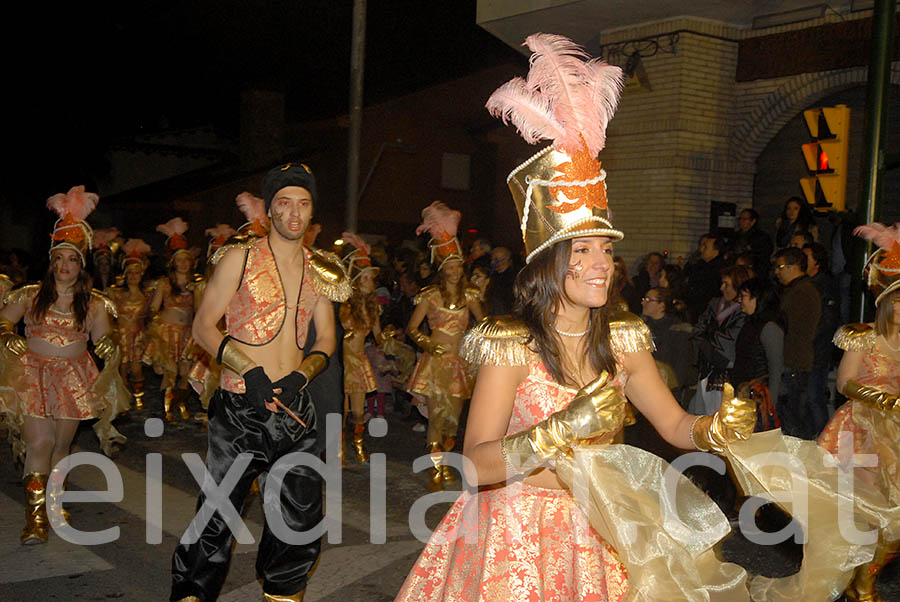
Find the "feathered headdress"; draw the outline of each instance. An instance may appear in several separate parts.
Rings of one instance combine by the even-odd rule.
[[[580,236],[604,236],[617,240],[623,239],[623,234],[612,226],[607,205],[606,174],[596,156],[605,147],[607,126],[617,106],[623,83],[622,69],[589,57],[582,48],[563,36],[537,33],[526,38],[525,45],[533,51],[527,78],[517,77],[497,89],[487,101],[486,107],[492,115],[514,125],[525,141],[531,144],[547,139],[553,143],[511,172],[507,181],[517,207],[528,262],[540,251],[559,241]]]
[[[104,254],[112,254],[116,251],[118,246],[116,241],[122,233],[115,227],[94,230],[92,240],[93,255]]]
[[[207,258],[211,257],[213,253],[224,245],[230,237],[231,237],[238,233],[229,224],[220,223],[215,226],[205,230],[205,235],[212,237],[208,245]]]
[[[91,228],[85,220],[96,206],[99,200],[99,196],[93,193],[86,193],[84,185],[72,187],[67,193],[58,193],[47,199],[47,207],[56,213],[59,217],[55,223],[51,238],[52,239],[50,253],[57,249],[66,248],[76,251],[81,259],[82,266],[85,266],[85,253],[90,249],[93,233]]]
[[[461,217],[461,212],[453,210],[441,201],[435,201],[421,211],[423,220],[416,230],[417,235],[427,232],[432,236],[428,246],[431,250],[431,263],[438,263],[438,269],[442,268],[446,262],[455,260],[463,261],[463,255],[461,246],[456,236]]]
[[[236,205],[248,221],[239,228],[240,234],[251,236],[262,237],[267,235],[269,230],[270,225],[265,206],[264,200],[250,193],[245,191],[236,196]]]
[[[342,232],[342,240],[347,244],[351,245],[356,248],[343,259],[348,274],[349,274],[352,283],[366,271],[379,271],[378,267],[372,265],[370,255],[371,247],[367,242],[355,233],[347,232]]]
[[[151,252],[151,248],[143,239],[131,238],[121,247],[125,255],[122,261],[122,268],[124,272],[133,267],[138,269],[142,272],[146,269],[148,261],[148,257]]]
[[[189,250],[187,241],[183,234],[188,230],[189,226],[181,217],[176,217],[163,224],[158,225],[156,229],[159,232],[167,236],[166,245],[166,249],[170,262],[179,253],[189,253],[193,258],[193,252]]]
[[[858,226],[853,233],[870,241],[879,247],[868,259],[864,270],[870,290],[876,297],[876,306],[891,292],[900,288],[900,223],[896,223],[891,228],[879,223],[871,223],[866,225]]]

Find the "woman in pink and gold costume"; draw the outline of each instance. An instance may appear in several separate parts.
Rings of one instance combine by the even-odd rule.
[[[861,323],[844,325],[835,334],[834,343],[844,351],[837,375],[837,388],[849,399],[836,412],[818,438],[819,443],[827,450],[839,456],[850,454],[873,454],[878,456],[878,466],[856,467],[855,472],[864,481],[874,484],[893,505],[900,506],[900,375],[900,223],[889,229],[881,224],[874,223],[856,228],[855,233],[872,241],[880,248],[870,259],[866,268],[869,287],[876,299],[876,319],[874,324]],[[873,560],[859,567],[845,594],[850,600],[880,602],[883,598],[875,591],[875,583],[884,565],[897,555],[900,540],[887,536],[882,530]],[[839,439],[841,433],[853,434],[853,446],[840,453]]]
[[[80,421],[99,417],[94,426],[104,452],[111,453],[114,444],[126,441],[111,424],[111,419],[129,407],[129,397],[118,371],[120,352],[108,316],[115,316],[115,306],[105,295],[91,288],[91,279],[85,268],[85,257],[90,248],[92,230],[84,220],[97,204],[98,197],[77,185],[64,194],[53,195],[46,204],[59,215],[53,231],[49,270],[40,284],[27,285],[7,292],[0,318],[0,407],[6,415],[7,425],[21,433],[24,449],[14,444],[14,454],[24,454],[26,505],[26,524],[20,535],[23,545],[47,542],[51,520],[55,526],[64,516],[58,497],[62,487],[62,477],[47,484],[52,470],[67,456]],[[99,372],[88,350],[88,340],[94,341],[94,351],[105,363],[103,372]],[[24,338],[17,334],[15,324],[24,319]]]
[[[169,274],[157,280],[150,304],[151,314],[155,314],[148,330],[148,341],[143,360],[162,376],[161,388],[164,392],[164,418],[166,422],[175,422],[173,406],[179,411],[182,419],[187,420],[190,416],[186,403],[189,392],[187,378],[192,363],[182,356],[189,342],[195,306],[193,267],[194,263],[194,251],[190,249],[184,235],[189,225],[178,217],[158,226],[157,230],[167,236],[166,247],[169,257]]]
[[[525,41],[534,52],[528,84],[519,77],[497,90],[488,102],[489,111],[514,122],[529,142],[548,137],[554,142],[513,171],[507,180],[517,208],[527,256],[526,265],[516,278],[516,315],[486,318],[464,338],[461,354],[479,367],[464,440],[465,479],[480,489],[464,491],[435,531],[399,593],[397,601],[543,600],[549,602],[576,600],[625,601],[629,588],[655,584],[671,595],[654,599],[698,600],[702,597],[678,596],[694,583],[698,591],[713,573],[719,576],[717,587],[724,595],[744,588],[739,567],[717,563],[709,549],[683,563],[697,573],[676,577],[652,574],[655,568],[625,563],[649,548],[626,547],[610,528],[599,532],[590,513],[576,501],[580,455],[571,452],[589,440],[603,453],[641,450],[608,444],[622,427],[627,396],[668,442],[681,448],[722,451],[734,440],[750,436],[756,419],[753,403],[728,394],[716,415],[699,417],[684,412],[661,379],[653,359],[651,334],[637,316],[616,310],[609,296],[614,269],[612,243],[624,237],[612,224],[607,209],[605,174],[595,157],[604,144],[606,124],[617,103],[622,77],[620,69],[598,61],[584,62],[584,52],[565,38],[536,33]],[[649,488],[650,479],[626,492],[624,485],[663,471],[624,457],[592,469],[592,483],[603,483],[590,494],[609,494],[612,506]],[[576,113],[554,92],[560,64],[572,74],[570,97],[580,103]],[[692,488],[696,516],[719,515],[711,501]],[[675,554],[646,554],[651,565]],[[621,524],[623,517],[606,514],[612,525]],[[651,546],[658,540],[655,531],[643,541]],[[544,107],[544,117],[538,117],[533,108]],[[742,600],[741,596],[701,599]],[[638,539],[649,533],[636,528]]]
[[[123,284],[110,287],[107,293],[116,305],[118,313],[117,325],[121,343],[122,353],[121,371],[123,379],[127,380],[135,402],[134,406],[136,410],[143,410],[143,382],[142,359],[145,347],[145,337],[151,293],[143,287],[143,276],[146,269],[151,248],[142,239],[129,239],[122,247],[124,254],[122,265],[124,280]]]
[[[456,444],[459,418],[464,402],[472,396],[472,379],[467,362],[459,355],[459,347],[472,315],[477,321],[484,317],[479,290],[469,286],[464,274],[462,249],[455,235],[462,215],[438,200],[422,210],[423,222],[417,229],[416,233],[430,232],[431,262],[437,264],[439,283],[423,288],[414,299],[415,308],[406,329],[407,334],[424,352],[418,360],[406,389],[418,398],[424,398],[428,416],[427,447],[434,465],[429,471],[429,490],[434,491],[442,490],[444,482],[457,480],[451,469],[442,462],[442,451],[452,451]],[[430,337],[418,329],[426,319],[431,332]]]

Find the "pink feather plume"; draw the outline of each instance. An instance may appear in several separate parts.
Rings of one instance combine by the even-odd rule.
[[[854,229],[853,234],[864,238],[872,242],[885,251],[890,251],[895,244],[900,244],[900,222],[896,223],[892,227],[888,227],[880,223],[874,222],[866,225],[861,225]]]
[[[341,236],[345,243],[348,243],[356,248],[363,254],[367,256],[370,254],[371,247],[368,243],[355,233],[347,232],[343,232]]]
[[[493,116],[502,118],[505,123],[512,122],[526,141],[533,144],[542,139],[550,139],[555,147],[569,154],[577,153],[586,143],[590,156],[596,156],[605,145],[606,129],[618,103],[624,80],[621,69],[596,59],[591,60],[581,47],[565,37],[551,34],[537,33],[526,38],[525,45],[533,51],[527,80],[515,78],[497,89],[488,100],[486,107]]]
[[[77,221],[83,221],[93,210],[96,206],[99,200],[98,194],[85,192],[85,187],[82,185],[72,187],[67,193],[59,193],[52,196],[47,200],[47,207],[57,213],[60,218],[64,218],[67,214]]]
[[[121,235],[121,233],[118,228],[112,227],[110,228],[106,228],[94,230],[92,240],[93,247],[97,248],[101,246],[108,246],[110,242],[111,242]]]
[[[158,225],[156,229],[158,232],[162,233],[168,237],[171,237],[176,234],[183,235],[188,229],[188,224],[179,217],[176,217],[163,224]]]
[[[432,237],[437,239],[446,238],[451,238],[455,236],[461,219],[461,212],[454,210],[441,201],[435,201],[422,210],[422,214],[423,222],[416,228],[416,234],[419,235],[426,231],[430,233]]]
[[[209,236],[215,239],[220,238],[227,238],[237,233],[230,225],[222,223],[205,230],[205,235]]]
[[[124,244],[122,248],[126,255],[131,256],[142,256],[149,255],[151,251],[151,247],[146,242],[141,239],[135,238],[131,238]]]
[[[250,193],[245,191],[236,196],[236,204],[238,208],[244,215],[249,222],[259,221],[261,223],[266,223],[267,219],[264,200]]]

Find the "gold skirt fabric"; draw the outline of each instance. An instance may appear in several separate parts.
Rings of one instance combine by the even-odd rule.
[[[447,353],[437,357],[427,353],[423,353],[417,363],[407,385],[407,390],[411,393],[433,398],[440,397],[453,397],[461,399],[467,399],[471,397],[473,386],[473,379],[467,362],[458,355]]]
[[[120,329],[120,344],[122,351],[122,363],[128,364],[134,361],[142,361],[146,343],[145,329]]]
[[[184,359],[183,354],[190,340],[190,326],[175,324],[163,321],[156,317],[152,321],[147,333],[147,344],[143,356],[143,363],[152,365],[156,374],[167,374],[174,375],[178,373],[178,363]]]
[[[368,358],[364,353],[361,355],[354,353],[346,343],[343,347],[343,355],[344,373],[343,380],[345,393],[368,393],[377,389],[377,385],[371,365]]]

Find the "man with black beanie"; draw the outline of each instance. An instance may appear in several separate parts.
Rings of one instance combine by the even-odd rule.
[[[302,242],[317,200],[314,175],[305,164],[289,163],[270,170],[264,178],[263,195],[272,227],[267,236],[234,242],[221,248],[212,259],[217,265],[192,325],[194,339],[223,365],[221,385],[210,400],[206,483],[197,503],[200,518],[206,505],[215,511],[205,524],[196,519],[188,528],[174,554],[171,601],[208,602],[217,599],[226,576],[234,537],[229,520],[239,516],[246,496],[256,476],[271,473],[263,491],[267,521],[259,545],[256,568],[263,585],[263,601],[298,602],[303,598],[308,574],[318,558],[322,541],[310,534],[322,521],[322,478],[317,470],[296,460],[298,452],[317,455],[317,434],[324,429],[324,417],[318,416],[306,386],[325,369],[337,343],[332,301],[344,301],[350,295],[349,283],[340,261],[332,254],[306,249]],[[220,499],[206,498],[211,479],[219,489],[231,484]],[[316,340],[307,354],[303,352],[310,324],[315,326]],[[216,326],[224,316],[227,334],[223,335]],[[281,521],[267,520],[277,515]]]

